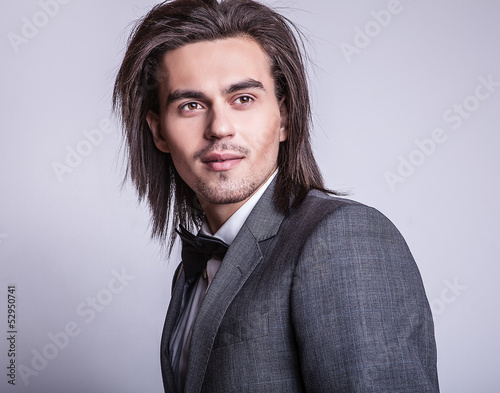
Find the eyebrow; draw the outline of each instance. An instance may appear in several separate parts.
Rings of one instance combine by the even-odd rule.
[[[192,99],[201,100],[206,99],[206,95],[199,91],[191,90],[178,89],[169,94],[168,98],[167,99],[167,105],[184,99]]]
[[[224,91],[225,94],[229,94],[234,93],[241,90],[254,89],[256,89],[265,90],[263,85],[261,82],[250,78],[245,80],[231,85],[227,88]]]
[[[167,101],[167,105],[185,99],[190,99],[203,100],[207,98],[205,94],[200,91],[185,89],[178,89],[169,94]],[[266,90],[261,82],[251,78],[235,83],[222,90],[223,94],[231,94],[242,90],[255,89]]]

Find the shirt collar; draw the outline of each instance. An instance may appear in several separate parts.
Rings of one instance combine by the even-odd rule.
[[[277,169],[262,186],[255,192],[253,196],[234,213],[219,229],[213,236],[206,218],[204,218],[200,232],[204,234],[216,237],[222,240],[229,245],[231,244],[253,209],[276,175],[278,171]]]

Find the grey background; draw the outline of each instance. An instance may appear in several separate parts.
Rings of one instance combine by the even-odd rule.
[[[2,86],[0,93],[2,128],[0,132],[0,308],[4,316],[0,322],[0,392],[162,392],[158,349],[162,325],[169,299],[171,276],[179,257],[168,263],[158,244],[150,241],[148,208],[138,204],[130,184],[120,189],[123,168],[118,127],[109,110],[113,79],[121,60],[131,22],[144,15],[155,2],[144,0],[110,1],[60,1],[47,12],[41,4],[54,4],[53,0],[20,2],[4,1],[0,6],[0,42]],[[498,231],[500,186],[498,180],[500,138],[499,119],[500,87],[479,90],[482,99],[472,99],[481,77],[500,83],[500,1],[415,0],[365,1],[290,0],[270,3],[285,8],[283,12],[302,27],[309,41],[311,93],[314,105],[314,147],[329,188],[350,192],[352,198],[376,207],[393,220],[407,240],[421,271],[435,318],[441,388],[443,392],[496,392],[500,354],[497,278],[500,272]],[[18,371],[16,386],[8,386],[4,368],[7,363],[7,284],[17,285],[17,366],[23,365],[27,386]],[[346,57],[340,46],[354,43],[359,28],[373,35],[353,56]],[[442,129],[446,140],[423,154],[415,141],[429,139],[436,128]],[[464,102],[468,110],[461,124],[443,118],[443,113]],[[22,37],[23,26],[36,20],[38,31],[23,29],[30,38],[12,45],[13,33]],[[373,13],[390,8],[397,11],[382,27]],[[67,166],[68,149],[78,149],[87,155]],[[72,321],[77,333],[65,340],[59,334]],[[387,180],[387,171],[402,177],[391,187]],[[94,145],[84,136],[101,125],[101,131],[94,132]],[[56,174],[55,163],[66,165],[68,172]],[[127,277],[122,283],[112,278],[122,271]],[[60,349],[51,341],[51,334],[60,337]],[[103,132],[106,119],[112,119],[111,128]],[[37,353],[53,358],[40,363]],[[91,317],[92,297],[98,310]],[[400,167],[406,159],[414,169]]]

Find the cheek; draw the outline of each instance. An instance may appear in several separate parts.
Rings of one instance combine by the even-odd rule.
[[[267,151],[271,152],[276,148],[280,141],[280,126],[281,124],[280,117],[274,113],[270,113],[266,116],[262,116],[261,120],[252,133],[254,144],[255,145],[260,147],[262,151]],[[246,122],[247,128],[249,124],[255,123],[255,116]]]
[[[191,147],[194,143],[194,136],[185,131],[193,129],[193,128],[185,124],[180,124],[183,122],[173,121],[165,121],[162,128],[163,132],[163,136],[174,161],[179,157],[185,156],[188,154]]]
[[[268,131],[267,135],[261,135],[261,137],[258,145],[256,151],[258,150],[258,154],[259,160],[262,165],[266,167],[276,164],[278,155],[279,147],[279,131],[280,130],[276,129],[271,132]]]
[[[194,154],[189,150],[187,150],[185,146],[179,146],[174,144],[170,151],[173,163],[179,173],[189,171],[190,162],[190,158]]]
[[[189,161],[189,157],[192,157],[193,153],[192,148],[193,142],[189,143],[189,137],[183,137],[179,134],[165,134],[165,140],[167,144],[173,163],[178,173],[181,174],[188,170]]]
[[[181,152],[176,151],[175,153],[171,153],[172,161],[175,168],[177,172],[184,182],[193,188],[193,182],[192,180],[194,176],[195,170],[190,164],[186,157]]]

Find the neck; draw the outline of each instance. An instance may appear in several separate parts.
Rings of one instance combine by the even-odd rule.
[[[212,234],[215,234],[224,223],[251,197],[249,197],[244,200],[240,202],[231,204],[213,204],[205,202],[200,199],[200,203],[205,214]]]

